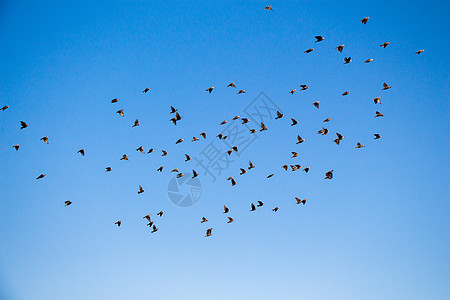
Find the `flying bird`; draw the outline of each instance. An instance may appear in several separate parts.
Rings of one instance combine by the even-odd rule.
[[[373,99],[374,103],[377,104],[381,104],[381,99],[380,101],[381,97],[377,97]]]
[[[10,107],[8,106],[4,106],[0,109],[3,111],[4,111]]]
[[[256,209],[255,205],[252,203],[251,204],[251,211],[255,211]]]
[[[65,203],[65,207],[66,207],[72,204],[72,202],[68,200],[67,200],[63,203]]]
[[[249,165],[248,170],[250,170],[254,168],[255,168],[255,167],[251,161],[249,161]]]
[[[333,171],[335,170],[331,170],[327,172],[326,171],[325,178],[326,179],[332,179],[333,177]]]
[[[279,207],[274,207],[276,208],[272,209],[273,212],[277,212],[279,209]]]
[[[27,128],[29,125],[23,121],[20,121],[21,125],[21,129],[20,127],[21,130]]]
[[[127,160],[128,162],[128,157],[125,153],[120,160]]]
[[[265,204],[261,201],[256,201],[258,202],[257,207],[261,207]]]
[[[334,49],[337,49],[341,54],[345,45],[343,44],[338,46]]]
[[[312,104],[315,106],[318,110],[319,108],[319,101],[317,101]]]
[[[202,132],[200,135],[205,139],[206,139],[206,132]]]
[[[382,137],[380,134],[374,134],[374,139],[378,139]]]
[[[226,223],[230,223],[234,222],[234,219],[230,217],[228,217],[228,222]]]
[[[310,172],[309,171],[310,167],[307,167],[302,170],[306,173]]]
[[[144,190],[140,184],[139,187],[139,191],[136,193],[140,194],[144,193]]]
[[[231,82],[231,83],[226,86],[228,87],[232,87],[236,88],[235,83],[236,82]]]
[[[143,93],[147,93],[150,89],[151,88],[145,88],[143,91]]]
[[[78,151],[76,152],[79,153],[83,156],[85,156],[85,149],[81,149]]]
[[[192,170],[193,175],[192,178],[196,178],[198,175],[198,173],[194,170]]]
[[[351,60],[352,62],[351,57],[345,57],[344,60],[344,64],[347,64],[351,62]]]
[[[324,40],[325,38],[326,37],[319,36],[315,36],[316,41],[314,42],[316,43]]]
[[[307,89],[310,87],[304,84],[303,84],[301,85],[300,86],[302,91]]]
[[[342,96],[345,96],[351,93],[347,91],[343,93]]]
[[[298,140],[296,144],[299,144],[304,142],[306,140],[302,139],[298,134],[297,139]]]
[[[35,179],[41,179],[45,177],[47,175],[43,174],[41,174]]]
[[[292,157],[290,158],[294,158],[299,156],[299,154],[295,152],[290,152],[292,153]]]
[[[157,170],[158,172],[162,172],[164,167],[165,166],[160,166]]]
[[[291,126],[294,126],[298,124],[298,121],[292,118],[291,119],[291,123],[292,121]]]
[[[240,172],[241,170],[240,175],[241,175],[245,174],[247,171],[245,169],[241,168],[240,167]]]
[[[265,7],[264,6],[264,10],[267,10],[272,11],[271,5],[269,5]]]
[[[115,226],[116,224],[119,228],[121,226],[122,222],[123,221],[119,221],[115,222]]]
[[[249,119],[245,118],[241,118],[242,122],[242,124],[245,124],[249,122]]]
[[[328,122],[332,119],[330,118],[326,118],[328,119],[323,120],[323,122]]]
[[[178,139],[176,142],[176,144],[178,144],[184,141],[184,139]]]
[[[277,113],[277,117],[274,119],[279,119],[283,117],[284,115],[282,113],[277,110],[276,115]]]
[[[151,233],[156,233],[154,232],[158,231],[159,228],[156,227],[156,225],[153,225]]]
[[[46,136],[40,139],[41,140],[47,144],[49,144],[48,139],[50,137]]]
[[[421,49],[423,50],[420,50],[414,53],[415,54],[419,55],[420,54],[424,52],[426,50]]]
[[[224,213],[223,211],[224,214],[230,212],[230,209],[228,208],[224,205]]]
[[[356,149],[361,148],[366,146],[362,144],[361,144],[358,142],[357,141],[357,146],[354,148],[358,148]]]
[[[20,147],[20,144],[15,144],[17,145],[11,146],[17,151],[18,151]]]
[[[104,172],[108,172],[112,171],[112,168],[111,167],[106,167],[106,171]]]
[[[261,129],[260,130],[261,132],[267,130],[268,129],[264,124],[262,121],[260,125]]]
[[[384,43],[379,46],[385,48],[390,44],[390,43],[391,42],[384,42]]]
[[[148,149],[150,150],[146,153],[148,154],[152,153],[154,150],[152,147],[151,149]]]
[[[367,24],[367,20],[368,21],[370,17],[366,17],[360,20],[362,22],[360,23]]]
[[[373,59],[368,59],[363,63],[369,63],[373,61]]]
[[[148,214],[142,218],[145,219],[149,222],[151,222],[151,214]]]
[[[145,152],[142,146],[141,146],[135,150],[138,151],[139,151],[143,154],[145,154]]]
[[[191,160],[191,157],[187,154],[185,154],[186,160],[185,158],[185,162],[187,162]]]
[[[176,109],[172,106],[170,106],[171,112],[170,110],[170,114],[172,114],[178,111],[177,109]]]
[[[202,219],[201,223],[207,222],[209,220],[204,217],[202,217]]]
[[[378,112],[380,111],[376,111],[376,113],[375,117],[383,117],[384,115],[385,114]]]
[[[164,213],[164,211],[160,211],[160,213],[159,211],[157,215],[161,217],[162,217],[162,216]]]
[[[305,49],[304,53],[309,53],[315,50],[313,49],[315,48],[310,48],[306,50]]]
[[[270,178],[274,176],[274,174],[270,174],[265,178]]]
[[[247,92],[244,90],[239,90],[237,94],[241,94]]]
[[[115,98],[111,100],[111,103],[116,103],[120,100],[117,98]]]
[[[289,92],[290,94],[294,94],[296,91],[296,89],[294,89]]]
[[[164,150],[160,150],[162,151],[162,155],[160,156],[165,156],[169,153],[168,152]]]
[[[385,83],[383,83],[383,87],[382,90],[386,90],[391,88],[391,86],[390,86]]]
[[[124,117],[123,109],[121,109],[116,112],[116,113],[123,117]]]
[[[133,126],[131,127],[136,127],[140,125],[139,121],[137,120],[139,119],[136,119]]]
[[[212,92],[214,88],[215,87],[211,87],[205,90],[208,91],[206,92],[212,93]]]
[[[212,229],[214,228],[210,228],[206,230],[206,234],[205,237],[208,237],[212,235]]]

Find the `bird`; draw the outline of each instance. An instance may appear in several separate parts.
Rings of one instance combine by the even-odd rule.
[[[128,157],[125,153],[120,160],[127,160],[128,162]]]
[[[310,48],[306,50],[305,49],[304,53],[309,53],[315,50],[313,49],[315,48]]]
[[[421,49],[423,50],[418,50],[418,51],[413,54],[416,54],[418,55],[424,52],[426,50]]]
[[[123,109],[121,109],[116,112],[116,113],[123,117],[124,117]]]
[[[332,119],[330,118],[326,118],[328,119],[323,120],[323,122],[328,122]]]
[[[115,226],[116,224],[119,228],[121,226],[122,222],[123,221],[118,220],[120,221],[115,222]]]
[[[368,21],[370,17],[366,17],[360,20],[362,22],[360,23],[367,24],[367,20]]]
[[[150,89],[151,88],[145,88],[143,91],[143,93],[147,93]]]
[[[379,46],[385,48],[390,44],[390,43],[391,42],[384,42],[384,43]]]
[[[298,157],[299,155],[299,154],[295,152],[290,152],[292,153],[292,157],[290,158]]]
[[[161,217],[162,217],[162,216],[164,213],[164,211],[160,211],[160,213],[159,211],[157,215]]]
[[[381,97],[377,97],[373,99],[374,103],[377,104],[381,104],[381,99],[380,101]]]
[[[229,179],[231,180],[231,186],[235,186],[237,183],[234,179],[234,178]]]
[[[154,223],[155,222],[151,221],[147,224],[147,226],[152,227],[152,226]]]
[[[254,168],[255,168],[255,167],[251,161],[249,161],[249,165],[248,170],[250,170]]]
[[[224,214],[230,212],[230,209],[228,208],[224,205],[224,213],[223,211]]]
[[[234,151],[231,149],[225,152],[229,155],[232,155],[230,154]]]
[[[302,139],[298,134],[297,139],[298,140],[296,144],[299,144],[304,142],[306,140]]]
[[[139,121],[137,120],[139,119],[136,119],[133,126],[131,127],[136,127],[140,125]]]
[[[240,175],[241,175],[245,174],[247,171],[245,169],[241,168],[240,167],[240,172],[241,170]]]
[[[236,88],[235,83],[236,82],[231,82],[231,83],[226,86],[228,87],[232,87]]]
[[[202,219],[201,223],[207,222],[209,220],[204,217],[202,217]]]
[[[257,207],[261,207],[265,204],[261,201],[256,201],[258,202]]]
[[[138,151],[139,151],[143,154],[145,154],[145,152],[142,146],[141,146],[135,150]]]
[[[178,144],[184,141],[184,139],[178,139],[176,142],[176,144]]]
[[[297,204],[303,204],[304,205],[306,203],[307,199],[302,200],[297,197],[295,197],[296,203]]]
[[[362,144],[361,144],[358,142],[357,141],[357,146],[354,148],[361,148],[366,146]]]
[[[149,222],[151,222],[151,214],[148,214],[142,218],[145,219]]]
[[[216,136],[217,137],[220,139],[224,138],[223,137],[223,134],[221,133]]]
[[[265,7],[264,6],[264,10],[267,10],[272,11],[271,5],[269,5]]]
[[[301,85],[300,86],[302,91],[307,89],[310,87],[304,84],[303,84]]]
[[[343,44],[338,46],[334,49],[337,49],[341,54],[345,45]]]
[[[238,115],[234,117],[233,116],[232,121],[235,120],[239,119],[241,117]]]
[[[199,141],[199,139],[195,137],[193,137],[192,140],[192,142],[197,141]]]
[[[165,166],[160,166],[157,170],[158,172],[162,172],[164,167]]]
[[[170,106],[170,111],[171,109],[170,114],[172,114],[178,111],[177,109],[176,109],[172,106]]]
[[[391,88],[391,86],[390,86],[385,83],[383,83],[383,87],[382,90],[386,90]]]
[[[116,103],[120,100],[117,98],[115,98],[111,100],[111,103]]]
[[[180,178],[185,175],[183,174],[185,173],[180,173],[178,174],[177,174],[176,178]]]
[[[156,233],[154,232],[158,231],[159,228],[156,227],[156,225],[153,225],[151,233]]]
[[[221,122],[220,125],[223,125],[227,123],[229,121],[225,120]]]
[[[270,174],[265,178],[270,178],[274,176],[274,174]]]
[[[230,217],[228,217],[228,222],[226,223],[230,223],[234,222],[234,219]]]
[[[139,191],[136,193],[140,194],[144,193],[144,190],[140,184],[139,187]]]
[[[380,134],[374,134],[375,138],[374,136],[374,139],[378,139],[382,137]]]
[[[193,175],[192,178],[196,178],[198,175],[198,173],[194,170],[192,170]]]
[[[325,173],[325,179],[332,179],[333,177],[333,171],[335,170],[331,170]]]
[[[384,115],[385,114],[378,112],[380,111],[376,111],[376,113],[375,117],[383,117]]]
[[[256,209],[255,205],[252,203],[251,204],[251,211],[255,211]]]
[[[179,114],[177,111],[175,117],[172,118],[168,121],[171,121],[175,124],[173,125],[177,125],[177,121],[181,120],[183,117],[179,115]]]
[[[206,230],[206,234],[205,237],[208,237],[212,235],[212,229],[214,228],[210,228]]]
[[[29,126],[26,122],[22,121],[20,121],[21,125],[21,129],[20,127],[21,130],[27,128]]]
[[[215,87],[211,87],[205,90],[208,91],[206,92],[212,93],[212,92],[214,88]]]
[[[291,126],[294,126],[298,124],[298,121],[293,118],[291,118]]]
[[[286,172],[287,170],[289,165],[287,164],[283,165],[282,167]]]
[[[47,144],[49,144],[48,139],[50,137],[46,136],[40,139],[41,140]]]
[[[191,157],[187,154],[185,154],[186,160],[185,158],[185,162],[189,162],[187,161],[191,160]]]
[[[112,168],[111,167],[106,167],[106,171],[104,172],[108,172],[112,171]]]
[[[351,93],[349,91],[345,91],[342,95],[342,96],[346,96],[347,95]]]
[[[35,179],[41,179],[45,177],[47,175],[43,174],[41,174]]]
[[[242,124],[245,124],[249,122],[249,119],[245,118],[241,118],[242,122]]]
[[[339,140],[340,141],[345,137],[341,135],[342,134],[336,133],[337,139],[338,140],[337,144],[339,144]]]
[[[289,92],[290,94],[294,94],[296,91],[296,89],[294,89]]]
[[[85,156],[85,149],[81,149],[78,151],[76,152],[79,153],[83,156]]]
[[[319,108],[319,101],[317,101],[312,104],[315,106],[318,110]]]
[[[260,132],[267,130],[268,129],[262,121],[260,125],[261,129],[260,131],[262,131]]]
[[[147,154],[149,154],[153,152],[155,150],[152,148],[148,150]]]
[[[251,134],[257,132],[257,130],[255,129],[250,129],[250,132]]]
[[[344,60],[344,64],[347,64],[351,62],[351,60],[352,62],[351,57],[345,57]]]
[[[160,156],[165,156],[169,153],[168,152],[164,150],[160,150],[162,151],[162,155]]]
[[[65,207],[66,207],[72,204],[72,202],[68,200],[67,200],[63,203],[65,203]]]
[[[276,115],[277,113],[277,117],[274,119],[279,119],[283,117],[285,115],[283,114],[277,110]]]
[[[279,209],[279,207],[274,207],[276,208],[272,209],[273,212],[277,212]]]
[[[3,111],[4,111],[10,107],[8,106],[4,106],[0,109]]]
[[[202,136],[205,140],[206,138],[206,132],[203,132],[199,135]]]
[[[373,61],[373,59],[368,59],[363,63],[369,63]]]
[[[314,42],[316,43],[324,40],[325,38],[326,37],[319,36],[315,36],[316,41]]]
[[[177,173],[180,171],[178,170],[180,169],[176,168],[172,170],[171,169],[171,173],[176,172]]]
[[[310,167],[307,167],[302,170],[306,173],[310,172],[309,171]]]
[[[15,144],[17,145],[11,146],[17,151],[18,151],[20,147],[20,144]]]
[[[241,94],[247,92],[244,90],[239,90],[237,94]]]

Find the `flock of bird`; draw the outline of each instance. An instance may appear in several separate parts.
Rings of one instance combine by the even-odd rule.
[[[177,109],[170,105],[170,115],[173,116],[169,121],[176,125],[181,121],[183,117],[179,113]],[[281,167],[286,171],[291,167],[291,171],[301,170],[308,174],[310,167],[303,167],[297,164],[292,165],[286,164]],[[150,213],[142,217],[148,222],[147,224],[151,229],[151,233],[156,233],[158,229],[152,220]],[[250,160],[247,168],[240,168],[240,175],[243,175],[256,167]],[[251,203],[250,207],[250,211],[254,211],[265,204],[261,201],[257,201],[257,204]],[[191,141],[194,142],[199,141],[199,137],[207,140],[207,132],[201,132],[198,137],[193,137]],[[333,142],[339,145],[344,138],[342,134],[336,132],[336,138]],[[145,152],[143,147],[141,146],[135,149],[143,154],[149,154],[155,151],[152,148]],[[176,173],[176,178],[180,178],[186,175],[177,168],[170,171]],[[325,173],[324,179],[332,180],[334,170],[330,170]],[[250,119],[234,116],[231,121],[240,119],[243,124],[249,123]],[[327,135],[330,131],[323,126],[316,134]],[[300,204],[305,205],[308,199],[300,199],[295,196],[296,204]],[[269,129],[262,121],[259,125],[259,131],[262,132]],[[226,152],[229,156],[234,152],[238,152],[238,147],[234,146]],[[322,36],[315,36],[315,43],[323,42],[326,38]],[[20,120],[20,130],[28,128],[29,124]],[[227,178],[233,187],[238,183],[232,176]],[[383,83],[381,90],[384,91],[391,89],[390,85]],[[283,118],[284,116],[280,111],[276,111],[276,120]],[[228,139],[226,135],[219,133],[216,137],[222,140]],[[296,145],[306,141],[298,134]],[[40,140],[49,145],[49,136],[44,136]],[[213,228],[207,228],[205,237],[211,236]],[[344,57],[344,65],[352,62],[351,57]],[[121,109],[116,112],[119,116],[125,117],[124,109]],[[335,48],[341,53],[343,52],[345,45],[343,44]],[[373,99],[375,104],[381,104],[381,97],[377,97]],[[308,90],[309,86],[302,84],[300,87],[300,91]],[[366,146],[357,141],[355,148],[359,149]],[[223,210],[223,214],[228,214],[231,210],[224,205]],[[76,152],[83,156],[87,155],[84,148]],[[367,24],[369,17],[365,17],[359,21],[363,24]],[[145,192],[143,187],[139,185],[137,193],[141,194]],[[383,113],[376,111],[374,117],[384,117]],[[291,117],[291,126],[297,125],[298,121]],[[318,109],[320,108],[319,100],[311,104]],[[136,118],[132,127],[140,126],[140,122]],[[192,178],[199,176],[198,172],[192,169]],[[128,156],[124,153],[120,160],[128,161]],[[226,87],[236,88],[235,82],[231,82]],[[377,140],[383,136],[375,132],[374,139]],[[185,162],[191,161],[191,157],[185,153]],[[386,48],[391,42],[384,42],[380,47]],[[20,144],[11,146],[18,152],[20,148]],[[41,174],[35,179],[39,180],[44,178],[47,174]],[[210,87],[205,90],[211,94],[215,87]],[[168,152],[161,149],[161,156],[167,156]],[[314,51],[314,48],[309,48],[303,52],[310,53]],[[0,110],[5,111],[10,107],[5,104]],[[108,165],[105,172],[110,172],[114,169]],[[271,5],[264,7],[264,10],[272,11]],[[292,159],[300,155],[296,152],[292,152]],[[332,118],[323,119],[323,123],[331,122]],[[227,223],[235,222],[232,217],[228,217]],[[164,211],[157,212],[158,217],[163,217]],[[120,227],[123,221],[119,220],[114,224]],[[184,139],[178,139],[175,144],[179,144],[185,141]],[[201,223],[209,222],[207,218],[202,217]],[[156,171],[163,172],[164,166],[160,166]],[[111,103],[118,103],[120,99],[114,98]],[[68,200],[63,203],[68,206],[73,203]],[[276,213],[281,207],[276,207],[271,210]],[[246,92],[243,88],[236,93],[241,94]],[[144,88],[143,93],[149,92],[151,88]],[[345,91],[342,96],[350,95],[350,91]],[[421,54],[425,50],[419,50],[413,54]],[[374,59],[368,59],[363,63],[371,63]],[[250,134],[257,132],[257,129],[250,129]],[[294,94],[298,89],[292,89],[289,93]],[[225,125],[228,121],[224,120],[220,125]],[[270,178],[275,174],[269,174],[266,178]]]

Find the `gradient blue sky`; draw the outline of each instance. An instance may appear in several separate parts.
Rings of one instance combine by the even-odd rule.
[[[11,106],[0,115],[0,300],[88,299],[450,299],[449,142],[449,81],[448,2],[442,1],[18,1],[0,1],[0,106]],[[166,189],[172,167],[190,171],[194,164],[184,162],[184,153],[197,154],[221,129],[219,123],[240,113],[260,92],[264,92],[285,112],[285,119],[267,122],[268,128],[215,184],[200,175],[204,192],[197,205],[181,209],[169,202]],[[160,231],[151,235],[142,216],[164,210],[166,215],[156,220]],[[281,164],[294,163],[311,166],[311,173],[281,171]],[[184,118],[176,127],[168,121],[170,104],[178,108]],[[209,141],[174,143],[178,138],[188,139],[206,130]],[[316,134],[326,117],[334,118],[327,126],[332,133],[324,137]],[[237,174],[251,159],[257,167],[242,177]],[[158,151],[146,157],[134,150],[141,145]],[[235,223],[227,224],[222,205],[230,207]],[[267,204],[251,214],[250,203],[261,199]],[[237,90],[225,87],[231,80],[248,93],[236,96]],[[331,142],[336,131],[346,136],[339,147]],[[309,84],[310,90],[287,94],[301,84]],[[239,183],[231,189],[225,177],[234,175]],[[306,206],[296,206],[294,197],[309,198]],[[325,171],[335,169],[334,180],[323,180]],[[325,41],[314,45],[314,35],[325,35]],[[205,229],[213,226],[213,237],[204,238]],[[307,140],[304,144],[295,145],[297,133]],[[299,126],[290,127],[289,117],[299,119]],[[26,130],[19,129],[21,119],[31,124]],[[352,56],[353,63],[343,65],[343,56]],[[373,118],[376,109],[386,114],[384,118]],[[381,91],[383,81],[393,86],[391,90]],[[381,95],[382,105],[375,105],[371,99]],[[322,107],[318,111],[310,104],[318,99]],[[147,190],[142,196],[136,193],[139,184]],[[342,54],[333,49],[340,44],[346,44]],[[130,156],[129,162],[118,161],[125,152]],[[125,111],[125,119],[114,113],[122,107]],[[159,156],[161,148],[170,151],[166,158]],[[373,141],[373,133],[383,134],[382,140]],[[371,17],[366,26],[359,23],[360,18]],[[161,164],[167,167],[161,175],[155,171]],[[211,85],[217,87],[211,95],[204,91]],[[291,159],[290,151],[299,151],[299,158]],[[385,50],[378,46],[385,41],[392,42]],[[48,175],[41,181],[34,180],[41,172]],[[357,141],[367,145],[362,149],[354,149]],[[49,135],[49,146],[38,140]],[[302,53],[311,46],[317,49],[311,54]],[[137,117],[142,126],[130,128]],[[104,167],[113,166],[114,172],[104,173]],[[86,157],[75,153],[86,147]],[[108,102],[115,97],[121,100],[116,105]],[[281,207],[277,214],[270,211],[276,205]],[[147,95],[141,92],[146,86],[152,89]],[[21,143],[18,153],[10,146]],[[345,97],[339,95],[348,89],[352,93]],[[419,49],[427,50],[420,55],[412,54]],[[200,225],[202,215],[210,221]],[[264,178],[270,173],[276,173],[271,180]],[[121,218],[123,227],[113,226]],[[363,63],[368,57],[375,60],[369,64]],[[273,11],[262,10],[271,3]],[[74,203],[64,208],[65,199]]]

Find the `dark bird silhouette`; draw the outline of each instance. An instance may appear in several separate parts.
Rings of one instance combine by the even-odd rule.
[[[209,220],[204,217],[202,217],[202,219],[201,223],[207,222]]]
[[[20,127],[21,130],[27,128],[29,125],[23,121],[20,121],[21,125],[21,129]]]
[[[313,49],[315,48],[310,48],[306,50],[305,49],[304,53],[309,53],[315,50]]]
[[[260,127],[261,127],[260,132],[264,131],[268,129],[263,122],[261,122]]]
[[[319,108],[319,101],[317,101],[312,104],[315,106],[318,110]]]
[[[369,63],[373,61],[373,59],[367,59],[367,60],[363,62],[365,63]]]
[[[41,174],[35,179],[41,179],[45,177],[47,175],[43,174]]]
[[[0,109],[3,111],[4,111],[10,107],[8,106],[4,106]]]
[[[390,43],[391,42],[384,42],[384,43],[379,46],[385,48],[390,44]]]
[[[170,111],[171,109],[170,114],[176,113],[178,110],[176,109],[172,106],[170,106]]]
[[[366,146],[362,144],[361,144],[358,142],[357,141],[357,146],[354,148],[361,148]]]
[[[210,228],[206,230],[206,234],[205,237],[208,237],[212,235],[212,229],[214,228]]]
[[[145,88],[143,91],[143,93],[147,93],[150,89],[151,88]]]
[[[236,88],[235,83],[236,82],[231,82],[231,83],[226,86],[228,87],[232,87]]]
[[[269,5],[265,7],[264,6],[264,10],[267,10],[272,11],[271,5]]]
[[[261,201],[257,201],[258,203],[257,202],[257,207],[261,207],[265,204]]]
[[[81,149],[78,151],[76,152],[79,153],[83,156],[85,156],[85,149]]]
[[[245,124],[249,122],[249,119],[245,118],[241,118],[242,122],[242,124]]]
[[[121,109],[116,112],[116,113],[123,117],[124,117],[123,109]]]
[[[380,111],[376,111],[376,113],[375,117],[383,117],[384,115],[385,114],[378,112]]]
[[[351,57],[345,57],[344,60],[344,64],[347,64],[351,62],[351,60],[352,62]]]
[[[191,160],[191,157],[187,154],[185,154],[186,160],[185,158],[185,162],[189,162],[187,161]]]
[[[326,118],[328,119],[323,120],[323,122],[328,122],[332,119],[330,118]]]
[[[15,144],[17,145],[11,146],[17,151],[18,151],[20,147],[20,144]]]
[[[291,123],[292,121],[291,126],[294,126],[298,124],[298,121],[293,118],[291,118]]]
[[[274,119],[279,119],[283,117],[285,115],[283,114],[277,110],[276,115],[277,113],[277,117]]]
[[[176,142],[176,144],[178,144],[184,141],[184,139],[178,139]]]
[[[240,175],[242,175],[246,173],[248,171],[244,170],[246,169],[240,168]]]
[[[254,168],[255,168],[255,167],[251,161],[249,161],[249,165],[248,170],[250,170]]]
[[[332,179],[333,177],[333,171],[335,170],[331,170],[325,173],[325,179]]]
[[[299,155],[299,154],[295,152],[290,152],[292,153],[292,157],[290,158],[298,157]]]
[[[72,202],[68,200],[67,200],[63,203],[65,203],[65,207],[66,207],[72,204]]]
[[[334,49],[337,49],[341,54],[345,45],[343,44],[338,46]]]
[[[288,166],[290,165],[286,164],[281,167],[286,171],[288,170]]]
[[[228,208],[224,205],[224,213],[223,211],[224,214],[230,212],[230,209]]]
[[[272,209],[273,212],[277,212],[279,209],[279,207],[274,207],[276,208]]]
[[[426,50],[421,49],[423,50],[418,50],[418,51],[413,54],[416,54],[418,55],[424,52]]]
[[[115,222],[115,226],[116,224],[119,228],[121,226],[122,222],[123,221],[119,221]]]
[[[149,149],[150,150],[146,153],[149,154],[151,153],[154,152],[154,149],[153,148]]]
[[[255,211],[256,209],[255,205],[252,203],[251,204],[251,211]]]
[[[125,153],[120,160],[127,160],[128,162],[128,157]]]
[[[380,134],[374,134],[374,139],[378,139],[382,137]]]
[[[160,156],[165,156],[169,153],[168,152],[164,150],[160,150],[162,151],[162,155]]]
[[[270,174],[265,178],[270,178],[274,176],[274,174]]]
[[[162,216],[164,213],[164,211],[160,211],[160,213],[159,211],[157,215],[161,217],[162,217]]]
[[[303,84],[301,85],[300,86],[302,91],[303,91],[309,88],[310,87],[304,84]]]
[[[164,167],[165,166],[160,166],[157,170],[158,172],[162,172]]]
[[[139,121],[137,120],[139,119],[136,119],[133,126],[131,127],[136,127],[140,125]]]
[[[205,140],[206,138],[206,132],[203,132],[199,135],[202,136]]]
[[[104,172],[108,172],[112,171],[112,168],[111,167],[106,167],[106,171]]]
[[[215,87],[211,87],[205,90],[208,91],[206,92],[212,93],[212,92],[214,88]]]
[[[307,167],[302,170],[306,173],[310,172],[309,171],[310,167]]]
[[[225,120],[221,122],[220,125],[223,125],[227,123],[229,121]]]
[[[390,86],[385,83],[383,83],[383,87],[382,90],[386,90],[391,88],[391,86]]]
[[[143,154],[145,154],[145,152],[142,146],[141,146],[135,150],[138,151],[139,151]]]
[[[242,94],[246,92],[245,90],[239,90],[237,94]]]
[[[151,214],[148,214],[142,218],[145,219],[149,222],[151,222]]]
[[[347,91],[343,93],[342,96],[345,96],[351,93]]]
[[[366,17],[360,20],[362,22],[360,23],[367,24],[367,20],[368,21],[370,17]]]
[[[315,36],[316,41],[314,42],[316,43],[324,40],[325,38],[326,37],[319,36]]]
[[[228,222],[226,223],[230,223],[234,222],[234,219],[230,217],[228,217]]]
[[[298,134],[297,139],[298,140],[296,144],[299,144],[304,142],[306,140],[302,139]]]
[[[377,97],[373,99],[374,103],[377,104],[381,104],[381,99],[380,101],[381,97]]]
[[[47,136],[44,137],[39,140],[41,140],[47,144],[49,144],[48,139],[50,138]]]
[[[170,119],[170,121],[171,121],[175,124],[173,125],[177,125],[177,121],[180,121],[183,117],[179,115],[179,114],[177,111],[175,117]]]
[[[296,91],[296,89],[294,89],[289,92],[290,94],[294,94]]]
[[[136,193],[140,194],[144,193],[144,190],[140,184],[139,187],[139,191]]]
[[[153,224],[151,233],[153,233],[157,232],[159,228],[157,228],[155,224],[154,226]]]
[[[193,175],[192,178],[196,178],[198,175],[198,173],[194,170],[192,170]]]
[[[117,98],[115,98],[111,100],[111,103],[116,103],[120,100]]]

